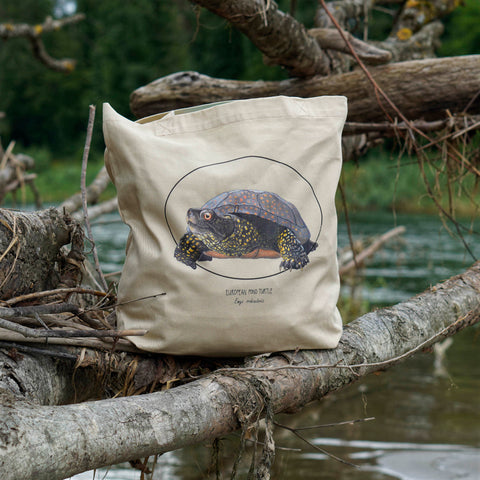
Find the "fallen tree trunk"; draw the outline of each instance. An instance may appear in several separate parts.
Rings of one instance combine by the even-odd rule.
[[[380,106],[374,88],[361,70],[327,77],[316,76],[309,79],[291,79],[278,82],[224,80],[213,78],[194,72],[179,72],[159,79],[134,91],[130,98],[130,108],[138,118],[162,112],[211,102],[282,95],[304,97],[311,97],[323,95],[346,95],[349,103],[348,121],[359,122],[376,122],[386,120],[385,110],[395,119],[395,113],[386,105]],[[417,60],[379,66],[370,68],[370,72],[389,97],[408,119],[414,119],[422,117],[428,120],[444,118],[447,110],[453,113],[464,111],[467,106],[470,114],[480,113],[480,100],[478,96],[480,69],[480,54],[470,56]]]
[[[173,450],[203,441],[209,441],[238,429],[250,414],[263,412],[268,405],[275,413],[296,411],[307,403],[345,386],[371,372],[388,367],[460,329],[478,322],[480,317],[480,264],[478,263],[462,274],[452,278],[407,301],[392,307],[369,313],[347,325],[338,347],[334,350],[289,352],[267,358],[254,358],[246,368],[226,368],[191,383],[158,393],[64,406],[43,406],[20,401],[11,393],[4,393],[0,407],[3,423],[0,428],[0,466],[5,480],[16,479],[20,467],[24,479],[61,479],[85,470]]]

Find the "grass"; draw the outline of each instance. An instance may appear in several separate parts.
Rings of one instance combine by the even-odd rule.
[[[394,209],[398,212],[409,213],[438,213],[438,208],[428,193],[426,186],[416,159],[405,156],[399,158],[380,148],[372,150],[356,164],[352,162],[345,163],[343,167],[342,178],[348,208],[352,210],[389,210]],[[475,203],[480,204],[480,197],[479,193],[473,193],[472,198],[465,192],[475,192],[475,179],[470,175],[465,175],[453,185],[451,195],[455,213],[460,216],[478,214],[478,209]],[[438,185],[438,199],[443,208],[449,209],[448,187],[445,175],[436,176],[436,168],[426,165],[426,174],[429,184],[433,186]],[[337,195],[337,209],[343,210],[341,196]]]
[[[56,204],[60,203],[72,195],[80,191],[81,186],[81,175],[82,153],[78,153],[67,158],[54,158],[48,150],[43,148],[26,148],[16,147],[14,153],[22,152],[33,157],[35,161],[35,167],[32,172],[37,174],[35,184],[41,196],[42,202],[46,204]],[[103,165],[103,156],[100,154],[92,154],[89,160],[87,171],[87,185],[93,180]],[[31,190],[27,187],[25,191],[25,199],[27,204],[35,202]],[[112,184],[102,196],[102,198],[110,198],[115,195],[115,190]],[[6,199],[5,206],[13,206],[12,198],[9,194]],[[17,194],[17,206],[22,196],[19,191]]]

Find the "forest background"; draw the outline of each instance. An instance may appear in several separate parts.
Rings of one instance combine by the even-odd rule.
[[[78,189],[89,104],[98,106],[107,101],[123,116],[134,118],[129,109],[129,96],[135,89],[160,77],[182,70],[194,70],[214,77],[244,80],[280,80],[288,76],[281,67],[264,65],[261,54],[249,39],[219,17],[184,0],[131,0],[120,2],[109,0],[96,1],[92,0],[1,0],[0,9],[0,23],[42,23],[48,15],[58,18],[80,12],[86,15],[85,20],[43,36],[47,51],[54,57],[76,59],[75,68],[69,73],[59,73],[48,69],[33,57],[28,40],[20,38],[0,42],[0,110],[6,114],[0,121],[0,136],[5,147],[12,139],[17,141],[15,151],[31,155],[36,161],[37,185],[45,202],[59,202]],[[399,211],[432,211],[436,208],[427,196],[415,162],[405,158],[399,159],[395,145],[390,141],[372,150],[363,158],[345,165],[344,172],[350,207],[358,209],[384,209],[394,207]],[[465,0],[463,5],[444,20],[445,30],[437,52],[439,56],[473,54],[480,43],[480,1]],[[393,5],[390,11],[373,9],[369,23],[369,38],[380,40],[386,36],[396,9]],[[295,2],[280,0],[280,8],[287,12],[296,3],[295,16],[308,27],[313,27],[314,13],[318,6],[315,0]],[[89,174],[92,178],[102,165],[104,144],[98,115],[92,146]],[[465,202],[465,213],[471,213],[471,202]],[[357,29],[360,34],[365,27],[359,23]]]

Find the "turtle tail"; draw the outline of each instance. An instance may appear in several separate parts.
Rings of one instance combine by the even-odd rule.
[[[317,242],[313,242],[310,240],[307,241],[307,242],[303,244],[303,247],[307,255],[318,247],[318,243]]]

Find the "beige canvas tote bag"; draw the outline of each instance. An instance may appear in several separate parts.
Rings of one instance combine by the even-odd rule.
[[[335,348],[341,335],[342,321],[336,306],[339,292],[339,279],[336,255],[337,241],[337,221],[334,199],[341,168],[341,133],[346,115],[346,99],[342,97],[295,98],[289,97],[272,97],[228,102],[175,111],[134,122],[118,115],[109,104],[104,105],[104,134],[106,145],[106,165],[117,190],[121,217],[130,228],[125,264],[119,285],[117,314],[120,328],[148,329],[146,336],[130,338],[139,348],[154,352],[210,356],[235,356],[286,350]]]

